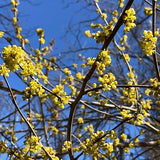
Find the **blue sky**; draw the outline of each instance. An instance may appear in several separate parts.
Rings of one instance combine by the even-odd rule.
[[[38,2],[40,3],[35,3],[34,5],[28,4],[24,2],[21,2],[21,6],[20,4],[19,9],[20,14],[22,11],[22,19],[21,21],[25,28],[32,28],[36,30],[36,28],[43,28],[45,31],[45,35],[46,43],[48,43],[52,40],[50,39],[55,39],[55,47],[60,51],[61,48],[64,48],[61,46],[62,42],[61,39],[64,34],[65,30],[67,27],[69,21],[73,15],[74,10],[75,8],[74,7],[70,8],[71,7],[67,8],[65,6],[67,5],[60,0],[42,0]],[[34,36],[31,38],[39,38],[35,36]],[[36,39],[34,39],[35,42]],[[35,33],[36,36],[36,32]]]

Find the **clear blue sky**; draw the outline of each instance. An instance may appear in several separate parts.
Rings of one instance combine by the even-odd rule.
[[[56,42],[55,47],[59,49],[57,50],[60,51],[61,45],[62,43],[61,38],[64,34],[65,30],[66,29],[70,19],[71,19],[76,8],[74,7],[76,6],[72,7],[66,8],[66,3],[64,3],[60,0],[42,0],[34,4],[35,5],[28,4],[22,1],[20,6],[19,7],[19,12],[23,14],[21,15],[25,15],[21,17],[22,19],[21,21],[25,28],[32,28],[34,29],[39,28],[43,28],[45,31],[45,35],[46,43],[49,43],[51,39],[55,39]],[[34,38],[38,38],[39,37],[34,36]],[[36,41],[36,39],[33,40]]]

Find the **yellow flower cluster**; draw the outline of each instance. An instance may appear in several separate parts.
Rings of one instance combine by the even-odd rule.
[[[105,159],[110,156],[113,156],[112,153],[117,145],[118,145],[119,141],[118,137],[117,139],[117,134],[112,130],[110,131],[106,130],[106,135],[104,136],[104,131],[100,130],[102,131],[97,131],[96,133],[92,133],[89,138],[85,139],[81,144],[80,142],[80,146],[79,150],[82,150],[85,154],[89,154],[93,157],[98,159],[99,158]],[[106,142],[108,139],[110,142],[111,143]],[[104,137],[102,138],[103,135]]]
[[[102,106],[106,105],[108,101],[107,99],[100,99],[99,101]]]
[[[57,97],[51,94],[49,96],[53,102],[54,102],[56,107],[58,107],[62,109],[64,108],[64,105],[68,104],[68,102],[70,98],[70,96],[67,96],[66,92],[64,90],[64,86],[61,84],[57,85],[56,84],[55,88],[52,89],[52,92],[58,96],[61,96],[61,99],[60,99]]]
[[[116,23],[115,18],[113,18],[115,19],[108,24],[109,25],[101,25],[100,23],[94,24],[92,22],[91,26],[94,30],[95,29],[97,28],[101,30],[99,30],[95,33],[90,33],[90,32],[89,30],[85,31],[85,35],[88,37],[92,37],[94,40],[95,38],[97,43],[102,43],[104,42],[106,37],[110,37],[109,36],[111,33],[114,27],[114,23]]]
[[[0,31],[0,37],[1,39],[4,35],[4,32]]]
[[[9,70],[13,72],[20,69],[22,70],[19,72],[22,77],[23,75],[23,80],[26,81],[28,77],[29,76],[33,75],[37,75],[38,77],[43,79],[44,83],[46,83],[47,79],[48,78],[44,75],[42,75],[42,68],[43,68],[41,63],[37,61],[35,64],[33,62],[26,53],[20,46],[13,45],[12,48],[9,44],[9,46],[3,48],[2,55],[3,59],[5,63],[5,65],[2,65],[1,68],[1,74],[3,74],[4,70],[6,70],[6,74],[9,73]],[[8,67],[8,71],[7,69]]]
[[[88,131],[91,133],[95,132],[94,131],[93,125],[91,124],[84,128],[85,131],[89,130]]]
[[[152,15],[152,8],[150,8],[146,7],[144,11],[145,14],[149,16],[150,15]]]
[[[24,144],[26,145],[24,149],[24,150],[27,154],[29,150],[31,153],[35,153],[40,151],[42,147],[42,144],[39,142],[40,138],[41,137],[32,136],[30,137],[26,137],[26,141],[25,139]]]
[[[105,144],[104,140],[101,139],[101,140],[96,143],[95,144],[96,139],[97,139],[103,136],[104,132],[102,131],[97,131],[97,132],[92,134],[90,138],[85,139],[81,144],[80,142],[81,149],[85,154],[89,154],[94,157],[98,157],[100,156],[99,152],[98,152],[101,147],[104,146],[104,142]]]
[[[120,38],[120,42],[122,46],[117,45],[119,46],[117,46],[118,50],[123,51],[127,48],[128,49],[130,47],[127,42],[127,38],[128,38],[126,34],[122,37],[124,38]],[[122,58],[126,58],[124,59],[129,62],[130,59],[128,54],[122,54],[125,56]]]
[[[143,34],[145,35],[143,37],[142,35],[141,47],[144,53],[144,54],[148,55],[152,55],[155,50],[157,39],[157,37],[153,37],[152,31],[148,30],[149,31],[145,30],[144,30]]]
[[[78,79],[82,79],[83,77],[81,73],[79,72],[76,73],[76,78]]]
[[[149,89],[149,88],[145,90],[145,94],[149,96],[153,96],[152,95],[156,97],[156,98],[160,97],[160,82],[156,79],[158,78],[152,78],[151,80],[150,78],[151,86],[154,88]]]
[[[54,68],[50,65],[52,65],[51,61],[47,61],[46,59],[43,59],[43,63],[40,63],[38,63],[38,64],[42,66],[42,64],[43,64],[43,68],[44,67],[49,71],[54,69],[55,70],[57,69],[55,68]],[[35,64],[37,65],[37,63]],[[43,74],[43,76],[44,76],[44,75]]]
[[[81,65],[81,68],[85,68],[86,66],[83,62]]]
[[[24,92],[24,98],[28,98],[27,99],[31,97],[36,95],[41,96],[43,95],[45,91],[42,87],[41,84],[40,84],[35,80],[31,80],[29,84],[29,87],[26,88]]]
[[[124,133],[121,134],[121,139],[124,141],[128,140],[127,139],[127,135]]]
[[[19,5],[19,1],[13,0],[11,0],[11,4],[14,6]]]
[[[76,94],[76,88],[72,85],[70,85],[67,87],[71,89],[71,91],[70,95],[73,96]]]
[[[115,10],[111,13],[116,17],[118,16],[118,12],[119,11]]]
[[[91,57],[87,58],[87,62],[86,65],[88,66],[92,66],[95,61],[96,58],[89,58]]]
[[[18,47],[15,45],[14,44],[12,48],[9,44],[8,47],[4,47],[2,53],[3,59],[6,65],[10,70],[14,72],[14,71],[19,69],[21,64],[22,66],[24,62],[24,58],[25,59],[27,58],[27,54],[25,52],[22,48],[18,46]]]
[[[52,131],[53,131],[54,134],[57,135],[59,131],[55,126],[52,126],[48,128]]]
[[[123,109],[120,113],[121,116],[122,114],[123,119],[130,118],[132,117],[132,115],[130,111],[130,110]]]
[[[127,37],[128,39],[127,35],[124,35],[123,38],[120,39],[120,42],[122,45],[127,42]]]
[[[42,28],[38,28],[37,31],[37,35],[41,37],[44,37],[44,30]]]
[[[66,78],[62,80],[62,84],[64,85],[68,83],[69,81],[69,84],[73,85],[74,83],[74,77],[72,75],[68,75],[65,77]],[[72,88],[70,86],[67,87]],[[72,85],[72,87],[73,87],[73,86]]]
[[[8,149],[7,143],[2,140],[1,142],[0,140],[0,153],[6,153]]]
[[[42,28],[38,28],[37,30],[37,34],[40,38],[39,37],[39,42],[40,44],[44,44],[45,43],[44,34],[44,30]]]
[[[11,138],[13,143],[16,143],[17,142],[17,138],[15,134],[13,125],[10,125],[8,129],[8,127],[4,130],[6,131],[3,131],[5,135],[10,136],[10,138]]]
[[[133,118],[129,121],[133,122],[131,123],[135,125],[139,125],[143,124],[144,116],[147,116],[146,112],[136,114],[136,117],[135,114],[136,113],[131,113],[131,111],[126,109],[123,109],[120,113],[121,116],[122,114],[123,119],[130,118],[134,116],[134,118]],[[123,137],[124,139],[124,134],[121,138]]]
[[[68,68],[64,68],[64,73],[67,75],[71,74],[71,72]]]
[[[49,154],[52,158],[54,160],[59,160],[59,159],[56,155],[56,151],[54,151],[52,147],[44,147],[45,149]],[[48,160],[48,156],[46,154],[44,150],[41,150],[40,154],[42,154],[42,159],[44,160]]]
[[[83,124],[84,122],[83,118],[81,117],[80,116],[77,120],[79,124]]]
[[[125,23],[124,33],[130,32],[130,30],[136,26],[134,22],[136,18],[134,9],[132,8],[129,9],[125,11],[126,15],[124,17],[124,25]]]
[[[9,75],[10,70],[6,67],[5,63],[1,65],[0,66],[0,75],[8,77]]]
[[[102,12],[102,16],[101,14],[102,19],[106,19],[107,18],[107,14],[103,13]]]
[[[129,153],[130,151],[128,147],[125,147],[124,150],[125,153]]]
[[[124,0],[119,0],[119,7],[122,8],[123,8],[124,4]]]
[[[122,99],[124,103],[133,104],[136,102],[137,102],[136,92],[136,88],[135,87],[132,87],[128,88],[124,88],[122,92],[123,94],[124,95],[120,98]]]
[[[136,119],[132,119],[132,123],[135,125],[136,123],[136,125],[140,125],[143,124],[143,120],[144,118],[143,114],[138,114],[136,117]]]
[[[76,63],[73,63],[73,67],[76,68],[78,67]]]
[[[43,119],[41,115],[42,114],[36,113],[34,114],[37,120],[42,121]]]
[[[62,146],[62,151],[66,151],[71,148],[71,142],[69,141],[65,141],[63,147]]]
[[[100,75],[104,74],[103,73],[104,70],[105,72],[105,68],[110,66],[111,62],[111,59],[110,54],[108,50],[105,50],[101,51],[98,55],[98,61],[96,63],[97,67],[96,68],[99,72]]]
[[[124,54],[124,57],[127,62],[131,61],[130,60],[129,54]]]
[[[142,108],[146,110],[150,110],[151,109],[151,105],[152,101],[150,100],[145,100],[147,101],[143,100],[141,102]]]
[[[102,84],[102,88],[103,86],[102,90],[103,92],[108,91],[112,89],[116,90],[117,81],[115,81],[115,77],[112,73],[108,73],[108,74],[103,75],[103,77],[99,77],[98,79]]]

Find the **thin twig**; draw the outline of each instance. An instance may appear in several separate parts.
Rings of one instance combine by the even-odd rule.
[[[103,15],[103,14],[98,4],[98,3],[95,2],[95,4],[101,16]],[[106,19],[103,19],[106,24],[107,26],[108,24],[108,23]]]
[[[39,101],[41,109],[42,117],[42,121],[44,133],[45,138],[47,146],[49,146],[49,141],[47,135],[47,129],[45,123],[46,120],[45,119],[43,107],[43,105],[40,101],[40,98]]]
[[[113,115],[106,112],[104,112],[92,107],[86,103],[82,101],[79,101],[88,108],[90,108],[90,109],[102,114],[106,115],[107,116],[113,116]]]
[[[139,88],[153,88],[153,86],[149,85],[137,85],[139,84],[135,85],[127,85],[123,84],[121,85],[117,85],[118,89],[119,87],[126,88],[136,87]]]
[[[153,36],[155,36],[156,26],[156,0],[152,0],[152,13],[153,11],[152,18],[152,32]],[[155,50],[153,54],[153,60],[155,68],[156,74],[159,82],[160,80],[160,76],[158,62],[156,52],[156,47]]]

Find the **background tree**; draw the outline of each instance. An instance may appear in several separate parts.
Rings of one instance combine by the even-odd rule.
[[[2,47],[1,56],[2,60],[0,72],[4,79],[1,83],[2,106],[1,123],[1,131],[0,152],[11,159],[101,159],[136,159],[140,158],[147,159],[159,159],[159,91],[160,80],[159,73],[159,65],[158,38],[160,35],[158,27],[159,21],[159,2],[153,1],[136,1],[132,0],[124,1],[109,1],[104,0],[86,1],[67,1],[69,6],[78,5],[83,8],[81,13],[85,15],[84,19],[79,21],[72,20],[69,25],[65,39],[67,43],[67,49],[56,57],[52,49],[54,45],[54,40],[51,41],[49,45],[45,45],[45,31],[41,28],[37,28],[39,47],[35,48],[26,37],[19,23],[19,2],[11,0],[11,4],[6,6],[12,10],[12,21],[8,19],[8,23],[14,28],[14,32],[7,32],[3,29],[1,33],[1,40],[7,40]],[[15,81],[20,85],[11,86],[10,80]],[[8,26],[5,21],[4,26]],[[84,34],[89,38],[87,40]]]

